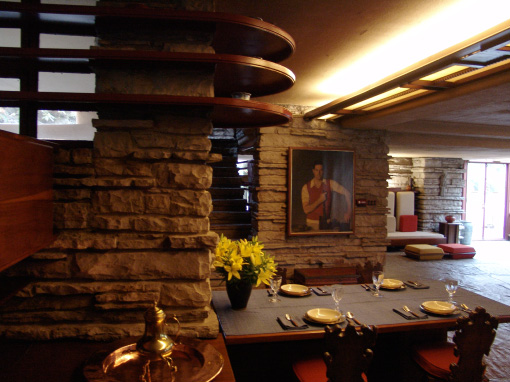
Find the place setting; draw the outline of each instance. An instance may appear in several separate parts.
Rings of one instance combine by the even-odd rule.
[[[398,279],[384,278],[384,273],[381,271],[374,271],[372,276],[373,278],[373,285],[365,284],[360,284],[366,291],[370,291],[374,296],[379,297],[383,296],[378,293],[378,289],[386,290],[391,291],[406,290],[406,283]]]
[[[335,304],[335,309],[323,308],[316,308],[308,310],[304,315],[303,320],[313,325],[332,325],[339,324],[347,320],[345,316],[340,309],[340,302],[343,298],[344,290],[342,285],[334,285],[327,289],[330,290],[330,294]]]
[[[439,301],[435,300],[423,302],[420,306],[420,308],[423,312],[435,315],[442,316],[446,316],[455,315],[463,311],[469,312],[469,310],[465,304],[461,304],[465,307],[460,306],[453,298],[454,294],[457,292],[458,286],[458,281],[453,279],[445,279],[444,282],[445,289],[448,293],[448,297],[447,301]]]
[[[269,281],[270,290],[267,291],[269,297],[269,301],[274,303],[281,301],[279,296],[294,297],[302,297],[311,296],[312,292],[311,288],[303,285],[297,284],[286,284],[282,285],[282,277],[275,275]]]

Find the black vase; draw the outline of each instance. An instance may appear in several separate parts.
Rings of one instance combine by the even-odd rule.
[[[231,303],[232,309],[237,310],[245,309],[248,303],[251,294],[252,288],[252,284],[249,282],[243,280],[239,282],[231,283],[227,282],[226,287],[227,294]]]

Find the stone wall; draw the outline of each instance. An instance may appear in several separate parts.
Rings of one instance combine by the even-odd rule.
[[[405,189],[404,185],[411,184],[416,192],[415,212],[418,216],[418,229],[425,231],[438,231],[439,222],[443,222],[446,215],[453,215],[457,220],[461,220],[464,211],[465,161],[459,158],[390,158],[389,164],[390,172],[390,178],[389,183],[390,187],[401,187]]]
[[[155,109],[145,106],[100,110],[93,147],[61,147],[55,151],[55,241],[52,246],[19,263],[6,272],[7,277],[32,277],[33,281],[0,308],[1,335],[16,338],[47,339],[71,337],[99,340],[142,335],[144,327],[143,313],[155,300],[169,314],[176,314],[182,325],[181,333],[188,336],[215,337],[218,333],[218,321],[210,306],[211,290],[209,278],[211,270],[211,252],[218,240],[217,234],[209,231],[209,215],[212,209],[211,195],[208,190],[212,182],[212,169],[207,163],[215,158],[210,154],[212,125],[207,110]],[[119,68],[99,68],[96,79],[98,92],[213,96],[213,67],[208,71],[144,65],[124,71]],[[169,50],[210,51],[210,32],[176,35],[145,26],[144,33],[129,33],[130,24],[124,32],[107,24],[99,27],[102,35],[98,43],[102,48],[117,47]],[[170,333],[176,331],[176,325],[170,325]],[[178,1],[179,6],[187,2]]]
[[[286,267],[290,277],[294,268],[313,267],[323,266],[327,267],[349,265],[383,264],[386,250],[386,205],[388,166],[387,155],[388,149],[385,143],[384,132],[378,131],[353,130],[343,129],[337,125],[316,120],[308,122],[303,119],[301,115],[295,114],[292,122],[287,126],[260,129],[258,146],[255,154],[256,174],[255,180],[256,186],[255,200],[253,204],[254,230],[265,245],[266,250],[275,255],[280,266]],[[286,236],[287,210],[287,179],[289,147],[336,148],[355,151],[355,180],[354,199],[365,199],[375,201],[375,205],[360,207],[354,206],[355,220],[354,234],[325,236]]]
[[[398,189],[405,190],[409,187],[412,187],[413,179],[413,163],[412,158],[394,157],[390,157],[388,161],[389,161],[389,172],[388,187]]]
[[[458,158],[413,158],[413,183],[415,188],[418,192],[416,200],[416,208],[415,210],[419,217],[419,229],[427,231],[438,230],[438,222],[443,222],[446,215],[453,215],[457,220],[461,220],[463,212],[464,192],[465,181],[464,177],[465,171],[465,160]]]
[[[30,276],[36,280],[17,294],[1,311],[2,334],[13,337],[46,339],[61,337],[108,339],[143,333],[143,312],[156,299],[168,314],[177,314],[187,335],[211,336],[217,333],[217,321],[209,306],[211,295],[208,277],[210,272],[210,249],[216,245],[217,235],[208,231],[208,216],[213,208],[208,190],[212,179],[212,170],[203,160],[208,158],[210,122],[199,118],[195,120],[167,117],[157,121],[96,121],[97,133],[94,148],[58,148],[55,157],[55,216],[56,240],[53,245],[8,270],[9,276]],[[188,145],[172,150],[164,147],[168,142],[185,139]]]

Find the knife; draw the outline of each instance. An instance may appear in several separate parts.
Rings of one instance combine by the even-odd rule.
[[[285,316],[287,320],[291,322],[295,327],[298,327],[299,326],[293,319],[289,314],[286,314]]]

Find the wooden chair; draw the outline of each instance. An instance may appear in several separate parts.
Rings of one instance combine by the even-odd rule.
[[[460,317],[457,321],[453,342],[426,343],[414,345],[412,352],[413,359],[428,375],[441,380],[447,380],[451,382],[478,382],[487,380],[484,376],[485,368],[484,355],[488,355],[496,334],[498,323],[497,319],[486,312],[484,308],[478,307],[473,311],[469,312],[469,317]]]
[[[358,382],[367,381],[365,374],[373,357],[373,353],[370,348],[375,345],[376,333],[366,325],[357,328],[349,323],[346,328],[342,329],[338,324],[332,327],[326,325],[324,338],[325,344],[325,351],[322,358],[318,357],[304,359],[297,361],[293,364],[293,369],[296,376],[301,382]]]

